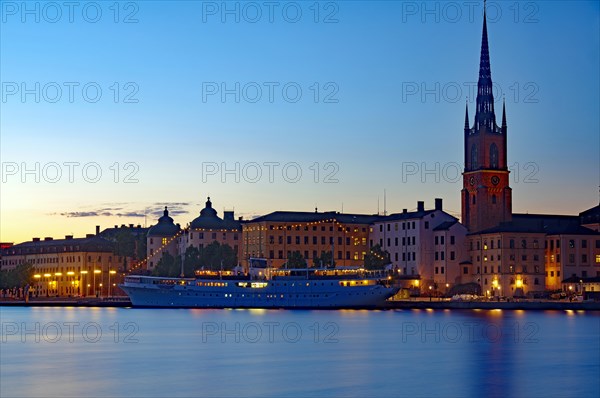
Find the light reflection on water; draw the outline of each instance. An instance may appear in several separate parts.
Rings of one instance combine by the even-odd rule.
[[[12,308],[2,307],[0,311],[2,326],[0,358],[0,396],[141,396],[145,397],[180,396],[469,396],[599,396],[600,350],[600,317],[599,313],[554,311],[536,312],[514,311],[434,311],[428,310],[358,311],[215,310],[95,308]]]

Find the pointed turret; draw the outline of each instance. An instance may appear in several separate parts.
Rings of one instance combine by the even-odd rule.
[[[503,103],[502,120],[502,126],[501,126],[503,130],[505,130],[507,126],[506,118],[505,101],[503,98]]]
[[[465,126],[464,124],[465,131],[469,130],[470,129],[469,124],[468,104],[468,99],[466,103],[465,121]]]

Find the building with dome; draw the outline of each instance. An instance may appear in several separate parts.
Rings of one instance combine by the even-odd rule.
[[[147,270],[153,270],[161,259],[163,253],[167,252],[173,256],[183,255],[188,247],[194,246],[200,249],[214,242],[229,245],[237,255],[238,261],[242,258],[241,247],[242,221],[234,219],[234,211],[224,211],[223,218],[219,217],[217,212],[213,207],[209,196],[204,208],[200,211],[200,215],[191,222],[187,228],[182,229],[179,224],[175,224],[173,220],[168,214],[168,210],[166,206],[163,216],[159,218],[158,223],[149,229],[147,237],[147,252],[148,256],[146,266]]]
[[[163,253],[167,252],[174,257],[178,255],[177,237],[181,235],[181,229],[179,224],[175,224],[173,219],[169,215],[168,209],[165,205],[163,216],[158,219],[158,223],[150,228],[147,235],[147,247],[148,259],[147,268],[152,270],[161,258]]]

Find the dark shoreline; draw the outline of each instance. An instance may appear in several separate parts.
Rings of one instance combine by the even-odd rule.
[[[389,301],[384,305],[376,307],[360,308],[355,309],[387,310],[402,309],[422,309],[445,310],[449,309],[460,310],[572,310],[600,311],[600,302],[596,301],[580,302],[552,301],[513,301],[509,302],[483,301],[440,301],[418,300],[403,300],[401,301]],[[131,303],[127,298],[106,300],[92,298],[88,299],[46,299],[42,300],[36,299],[26,302],[22,300],[0,300],[0,307],[104,307],[123,308],[132,307]],[[303,309],[329,309],[316,307]]]

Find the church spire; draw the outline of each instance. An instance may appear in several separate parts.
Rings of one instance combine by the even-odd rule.
[[[507,126],[506,117],[505,103],[505,99],[503,97],[503,103],[502,120],[502,126],[501,126],[504,130]]]
[[[464,125],[465,130],[469,130],[470,129],[469,124],[468,104],[468,100],[467,98],[466,104],[465,121],[465,127]]]
[[[484,0],[484,10],[483,21],[482,38],[478,87],[476,103],[475,128],[479,129],[485,127],[490,131],[494,131],[495,121],[494,103],[489,50],[487,28],[487,22],[485,6]]]

